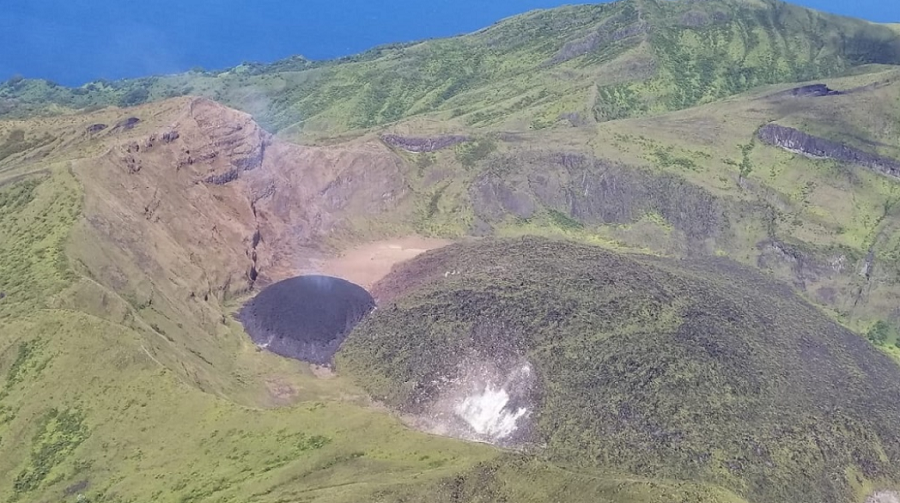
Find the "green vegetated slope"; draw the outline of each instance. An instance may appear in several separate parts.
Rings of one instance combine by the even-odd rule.
[[[185,319],[159,321],[174,331],[166,333],[147,306],[135,307],[110,288],[82,275],[79,266],[68,258],[74,247],[86,246],[77,239],[83,216],[81,187],[66,163],[59,165],[48,158],[43,171],[30,177],[7,177],[0,181],[0,447],[0,498],[4,501],[270,501],[311,497],[321,501],[352,501],[399,492],[415,494],[407,485],[424,484],[465,470],[497,455],[487,449],[415,434],[382,413],[372,412],[352,386],[340,380],[320,381],[305,367],[257,352],[232,322],[215,334],[206,333]],[[206,364],[181,349],[185,333],[175,327],[189,326],[190,346],[202,349]],[[179,368],[171,369],[160,362],[174,358]]]
[[[404,222],[403,230],[438,236],[541,234],[665,256],[725,256],[764,270],[795,287],[812,302],[824,307],[843,323],[865,334],[881,321],[896,327],[895,299],[900,293],[898,212],[899,181],[862,167],[826,159],[812,159],[761,143],[756,131],[772,121],[888,157],[900,158],[900,153],[892,139],[900,122],[895,104],[900,98],[897,70],[886,70],[863,75],[819,81],[845,94],[817,97],[785,96],[781,93],[802,84],[770,86],[707,105],[651,117],[612,121],[589,127],[562,127],[519,133],[474,133],[470,142],[436,152],[417,154],[395,150],[407,163],[411,200],[409,214],[392,215],[386,228],[397,232],[397,222]],[[414,120],[388,128],[387,132],[411,135],[436,132],[427,122]],[[892,328],[882,348],[898,356],[896,328]],[[372,227],[372,219],[356,222],[360,233]]]
[[[207,345],[208,358],[252,359],[248,366],[264,376],[294,404],[270,409],[205,392],[156,361],[148,350],[153,333],[140,328],[141,318],[118,323],[79,311],[51,307],[67,294],[60,289],[76,280],[64,262],[60,242],[77,211],[77,188],[66,173],[57,173],[39,185],[28,182],[2,190],[1,194],[15,203],[3,206],[4,251],[0,278],[6,296],[0,303],[0,369],[4,381],[0,399],[0,493],[5,501],[286,501],[483,501],[489,496],[509,495],[520,501],[545,501],[551,494],[572,501],[648,501],[663,494],[681,495],[694,501],[740,501],[719,490],[696,484],[569,473],[523,457],[502,458],[490,448],[416,434],[382,412],[367,407],[364,400],[340,398],[357,391],[343,380],[320,382],[303,366],[255,352],[236,332],[225,349]],[[251,388],[259,374],[220,375],[238,389]],[[99,288],[102,304],[131,312],[113,292]],[[76,283],[72,295],[86,296],[86,289]]]
[[[9,502],[52,501],[132,502],[151,501],[324,501],[462,501],[511,500],[541,502],[553,497],[571,501],[643,502],[672,497],[690,502],[743,501],[727,491],[702,482],[654,479],[625,474],[561,469],[535,457],[417,433],[371,403],[357,386],[343,377],[321,378],[308,366],[259,351],[230,317],[234,305],[211,295],[208,301],[175,301],[164,272],[148,266],[176,246],[157,239],[143,247],[140,260],[129,256],[138,249],[114,243],[125,233],[96,234],[106,220],[126,222],[115,201],[129,193],[105,194],[108,207],[96,204],[98,172],[127,184],[130,175],[102,170],[104,144],[84,136],[85,124],[114,123],[127,114],[81,116],[71,124],[57,120],[0,124],[23,139],[53,137],[44,147],[20,147],[0,165],[0,402],[0,499]],[[172,110],[147,108],[138,113],[157,113],[165,123]],[[174,278],[186,288],[199,288],[194,277]]]
[[[41,81],[15,79],[0,86],[0,114],[7,117],[43,116],[39,121],[0,122],[0,442],[0,497],[11,500],[172,501],[717,501],[850,500],[896,484],[895,372],[873,349],[766,279],[708,258],[720,254],[767,271],[895,355],[900,269],[897,181],[857,167],[792,154],[756,141],[756,129],[772,121],[897,158],[897,30],[769,1],[628,1],[528,13],[464,37],[385,47],[330,63],[294,58],[278,63],[65,88]],[[349,371],[395,406],[413,394],[433,361],[401,334],[416,332],[436,345],[465,341],[470,327],[489,317],[507,321],[542,373],[540,432],[548,450],[519,455],[417,434],[372,407],[349,379],[319,380],[308,367],[258,352],[229,317],[232,306],[224,297],[188,303],[180,295],[212,287],[203,277],[174,278],[147,265],[194,255],[167,239],[162,245],[118,247],[116,225],[125,225],[113,206],[85,206],[83,184],[92,182],[93,160],[107,146],[87,141],[78,111],[146,102],[187,94],[207,95],[254,114],[266,127],[288,138],[325,139],[339,149],[341,137],[391,132],[412,136],[465,133],[473,140],[439,152],[414,154],[395,148],[410,194],[388,215],[350,215],[337,229],[344,242],[413,232],[441,236],[542,234],[654,255],[708,257],[688,263],[629,257],[561,243],[500,241],[435,256],[468,273],[409,290],[396,311],[380,310],[342,357]],[[776,100],[767,96],[801,80],[824,80],[846,95]],[[165,111],[112,109],[95,121],[111,125],[132,115],[167,117]],[[534,252],[534,276],[514,257]],[[395,368],[374,358],[397,347]],[[505,260],[506,270],[487,269],[483,256]],[[155,235],[161,225],[139,223]]]
[[[497,457],[488,449],[413,433],[385,414],[372,411],[359,399],[339,400],[338,396],[359,396],[353,387],[339,379],[327,382],[316,379],[302,366],[256,352],[233,324],[227,329],[228,339],[203,344],[207,357],[247,363],[219,377],[238,398],[256,394],[255,399],[234,399],[226,393],[205,392],[181,375],[198,373],[192,361],[184,358],[177,373],[160,364],[151,351],[175,351],[175,346],[147,326],[139,314],[114,292],[77,274],[66,258],[67,237],[80,216],[80,186],[65,168],[42,179],[30,179],[0,188],[0,380],[0,496],[5,501],[224,501],[269,501],[311,498],[321,501],[357,501],[378,494],[413,493],[407,486],[424,484],[471,468],[475,463]],[[263,384],[264,379],[271,391],[291,405],[276,410]],[[93,302],[104,317],[66,306]]]
[[[12,80],[0,87],[0,99],[7,115],[46,113],[116,104],[125,106],[185,94],[200,94],[253,113],[264,126],[296,138],[330,137],[423,114],[469,127],[543,128],[562,120],[578,123],[609,120],[681,109],[729,96],[761,85],[808,80],[845,74],[865,64],[897,64],[900,60],[900,35],[890,27],[811,11],[774,0],[719,0],[707,2],[678,2],[651,0],[627,0],[605,4],[566,7],[513,17],[481,31],[461,37],[379,48],[361,55],[328,62],[311,62],[298,57],[271,65],[244,65],[222,72],[194,72],[180,75],[114,82],[94,82],[73,90],[42,81]]]
[[[898,294],[898,217],[896,203],[900,194],[900,181],[859,166],[826,159],[812,159],[762,143],[756,135],[759,128],[774,122],[884,156],[900,159],[900,153],[891,139],[900,118],[894,105],[900,97],[897,72],[892,70],[864,76],[827,80],[829,86],[846,94],[820,97],[776,97],[783,87],[767,88],[742,97],[658,117],[604,124],[591,144],[597,155],[610,156],[628,163],[648,166],[653,171],[674,175],[704,190],[724,211],[726,217],[717,219],[724,231],[715,236],[714,252],[763,268],[792,283],[812,301],[829,307],[842,321],[865,331],[879,318],[892,319],[896,314],[890,300]],[[664,221],[676,231],[680,226],[670,217]],[[696,206],[686,212],[698,217]],[[630,240],[642,241],[639,233]]]
[[[798,97],[782,94],[800,84],[770,86],[703,106],[642,118],[612,121],[589,127],[560,127],[520,133],[475,133],[471,142],[433,153],[414,154],[396,150],[407,162],[414,209],[408,217],[410,230],[437,236],[540,234],[667,256],[726,256],[751,266],[758,267],[795,286],[809,300],[828,309],[838,320],[865,334],[880,321],[896,326],[895,296],[900,295],[898,209],[900,181],[862,167],[826,159],[813,159],[762,143],[757,136],[758,129],[773,122],[893,158],[900,158],[894,140],[900,120],[895,104],[900,100],[898,73],[891,69],[862,75],[819,81],[844,94]],[[413,120],[387,129],[391,132],[411,135],[430,130],[426,122]],[[882,347],[897,356],[897,330],[893,327]]]
[[[529,237],[458,244],[423,255],[397,268],[374,289],[384,303],[354,331],[339,355],[338,369],[356,377],[370,393],[397,408],[414,412],[442,395],[441,383],[451,382],[469,361],[520,355],[530,361],[541,383],[533,398],[536,404],[534,442],[540,456],[574,469],[616,470],[663,479],[701,480],[729,489],[752,502],[853,501],[875,486],[895,487],[900,481],[900,436],[897,431],[899,369],[893,361],[795,295],[790,288],[727,260],[675,261],[639,255],[623,255],[586,245]]]

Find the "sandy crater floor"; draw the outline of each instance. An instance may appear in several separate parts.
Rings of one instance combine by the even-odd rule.
[[[406,237],[369,243],[347,250],[338,257],[322,260],[315,263],[304,274],[315,273],[338,277],[350,281],[370,290],[375,283],[390,273],[393,266],[411,259],[427,251],[443,247],[452,243],[452,241],[414,236]]]

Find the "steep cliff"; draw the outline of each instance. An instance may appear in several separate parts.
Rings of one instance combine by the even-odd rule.
[[[861,166],[896,179],[900,179],[900,161],[853,148],[841,143],[810,135],[796,129],[773,124],[768,124],[759,130],[758,137],[767,144],[779,147],[789,151],[816,159],[831,159],[841,162]]]

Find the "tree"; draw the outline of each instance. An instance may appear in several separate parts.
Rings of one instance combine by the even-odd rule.
[[[150,93],[146,88],[140,87],[127,92],[120,100],[120,106],[125,107],[133,106],[141,104],[147,101],[149,98]]]
[[[892,330],[890,325],[886,322],[880,319],[867,333],[867,338],[874,344],[880,346],[885,344]]]

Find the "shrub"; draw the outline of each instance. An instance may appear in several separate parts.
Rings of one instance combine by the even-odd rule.
[[[120,106],[125,107],[135,106],[144,103],[149,99],[150,95],[149,91],[145,88],[141,87],[132,90],[128,92],[120,99],[119,104]]]
[[[879,320],[874,326],[870,328],[866,335],[867,339],[876,345],[881,346],[887,342],[891,332],[891,328],[889,324],[883,320]]]

